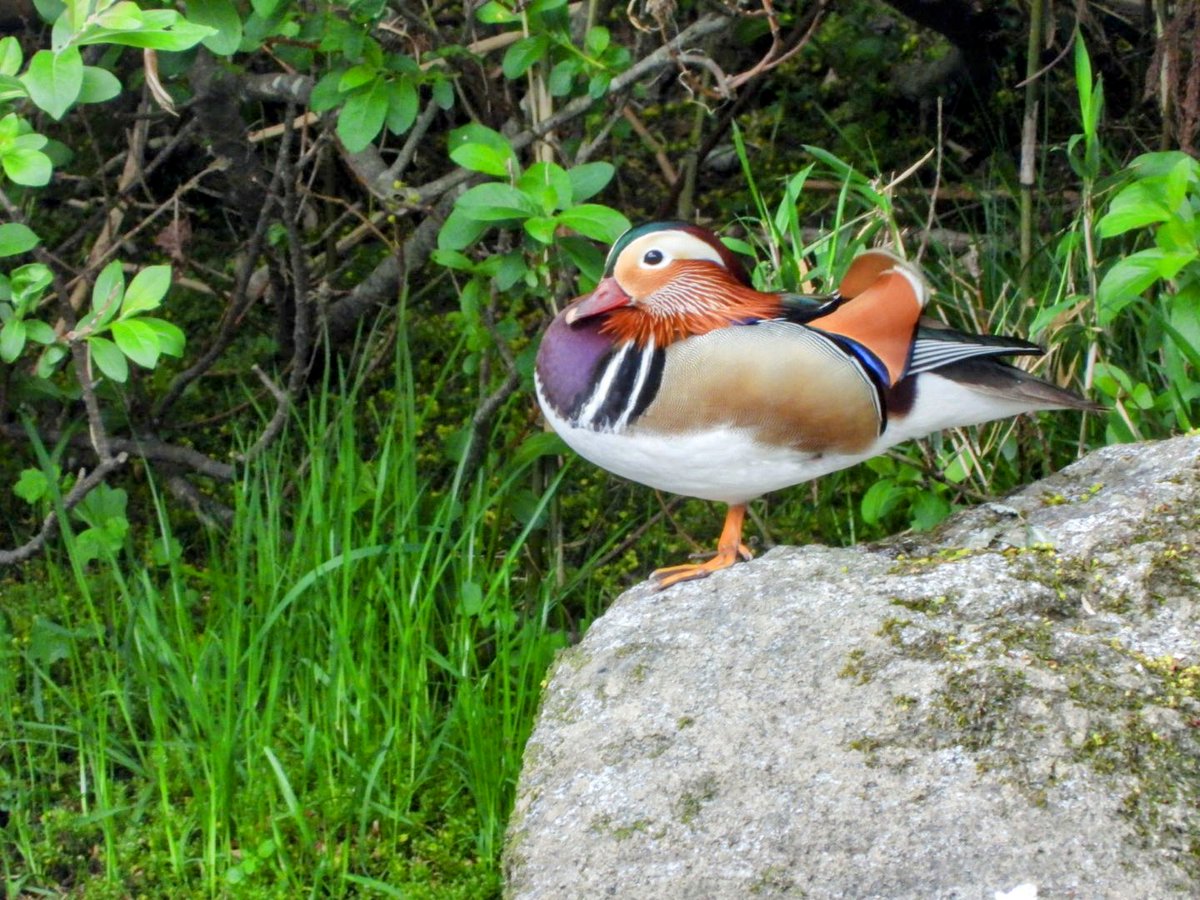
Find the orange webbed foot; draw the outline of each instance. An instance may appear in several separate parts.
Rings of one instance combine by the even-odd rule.
[[[685,564],[661,568],[654,571],[651,576],[659,591],[678,583],[703,578],[714,572],[734,565],[739,559],[750,560],[753,556],[752,552],[741,540],[741,532],[746,509],[745,504],[736,504],[729,507],[715,556],[704,563]]]

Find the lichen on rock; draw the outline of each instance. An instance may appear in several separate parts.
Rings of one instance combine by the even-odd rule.
[[[1004,500],[965,511],[934,532],[857,548],[778,548],[756,561],[659,594],[640,586],[622,596],[554,670],[528,752],[510,832],[506,890],[511,897],[986,896],[1034,883],[1045,896],[1181,896],[1194,894],[1200,869],[1200,437],[1185,437],[1159,443],[1106,448]]]

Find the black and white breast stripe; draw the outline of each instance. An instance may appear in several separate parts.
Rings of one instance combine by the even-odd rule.
[[[656,347],[652,340],[640,349],[630,340],[597,365],[598,376],[590,393],[580,397],[568,412],[568,417],[575,426],[597,430],[620,431],[644,412],[658,392],[665,362],[665,349]]]

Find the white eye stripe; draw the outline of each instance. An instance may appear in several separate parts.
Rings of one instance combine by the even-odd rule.
[[[647,235],[631,243],[625,252],[634,256],[640,266],[657,269],[675,260],[705,260],[724,266],[725,262],[716,248],[700,238],[683,231],[664,231]],[[653,251],[657,251],[662,254],[663,260],[657,263],[647,262],[646,255]]]

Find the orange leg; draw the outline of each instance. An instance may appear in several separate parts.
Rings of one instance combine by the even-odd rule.
[[[715,556],[704,563],[686,564],[662,568],[653,572],[651,577],[657,584],[659,591],[680,582],[707,577],[711,573],[731,566],[740,559],[750,560],[753,554],[741,541],[743,523],[747,508],[744,503],[729,506]]]

